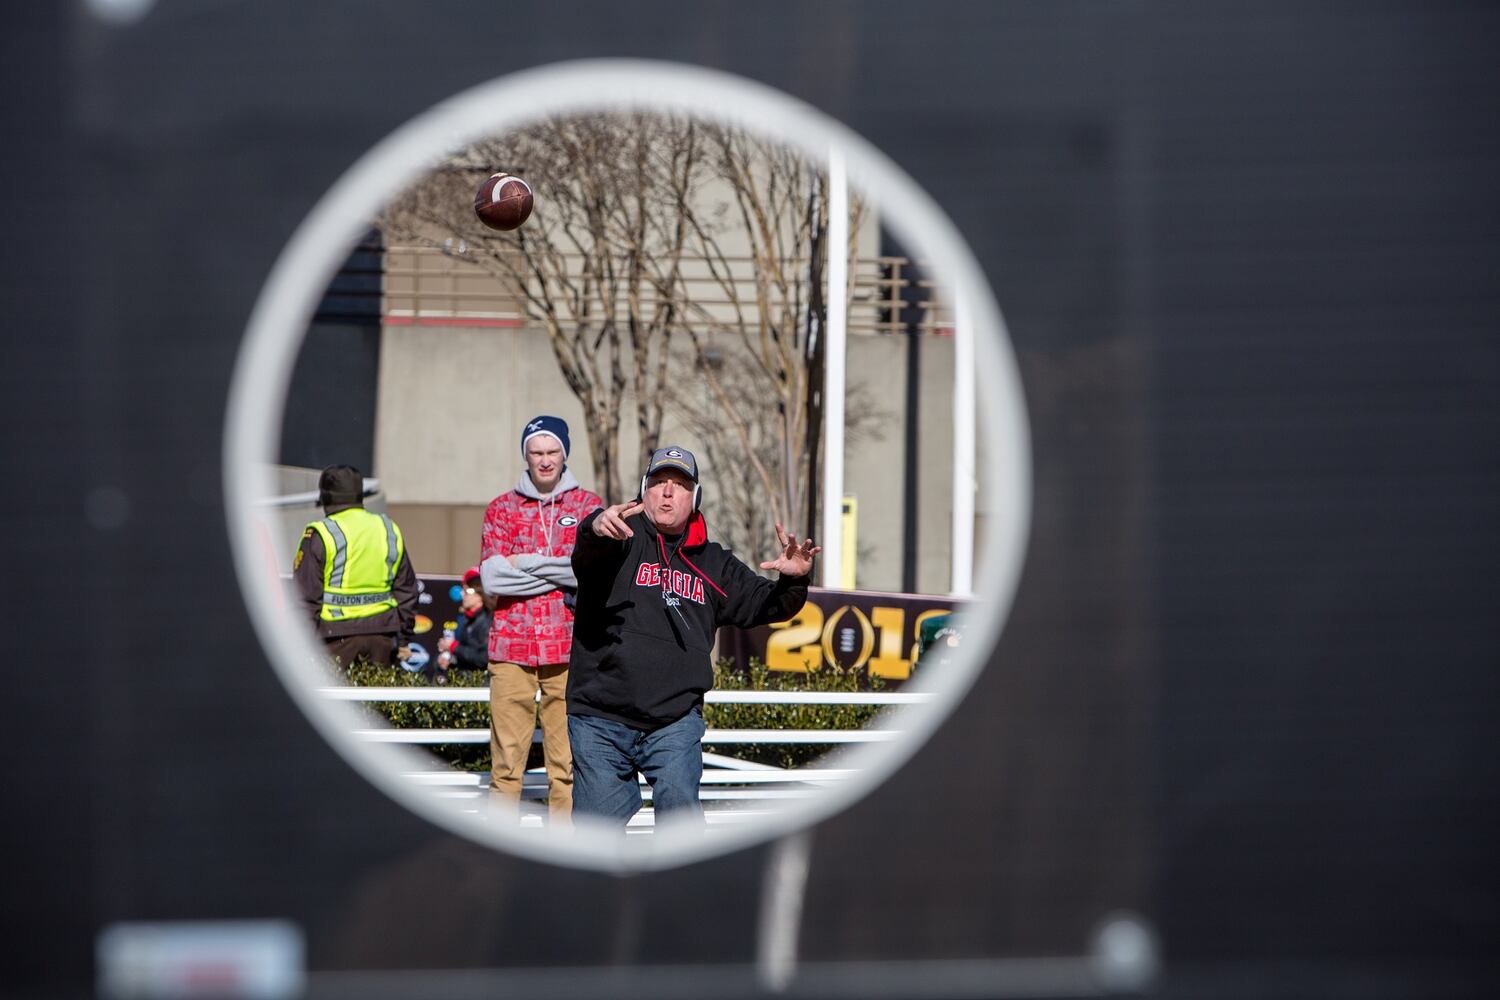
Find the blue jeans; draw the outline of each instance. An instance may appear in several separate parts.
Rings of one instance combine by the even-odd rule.
[[[622,826],[641,808],[642,800],[636,775],[638,770],[652,788],[654,809],[658,819],[668,815],[678,819],[703,816],[698,792],[703,769],[702,740],[706,728],[700,709],[695,708],[688,715],[654,732],[642,732],[618,722],[592,716],[568,715],[568,729],[573,757],[573,813],[603,818]]]

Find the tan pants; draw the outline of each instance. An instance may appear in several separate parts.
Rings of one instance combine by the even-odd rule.
[[[567,821],[571,816],[573,776],[566,707],[567,664],[542,665],[534,668],[507,662],[490,662],[489,666],[492,768],[490,785],[492,793],[519,799],[522,781],[539,714],[543,737],[544,756],[549,785],[549,814],[554,821]],[[535,700],[538,690],[541,694],[539,710]]]

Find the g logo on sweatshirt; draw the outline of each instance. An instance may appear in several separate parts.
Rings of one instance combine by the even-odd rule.
[[[558,519],[557,524],[564,527],[570,527],[575,525],[578,523],[578,519],[571,515],[564,515]]]

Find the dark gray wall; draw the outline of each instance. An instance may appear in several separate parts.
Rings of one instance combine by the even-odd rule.
[[[316,469],[335,464],[349,464],[373,476],[376,403],[380,356],[380,335],[385,249],[378,229],[367,232],[341,265],[315,311],[295,363],[282,420],[280,458],[284,464]]]
[[[809,959],[977,957],[1077,953],[1106,910],[1132,906],[1156,923],[1166,955],[1162,995],[1348,996],[1486,993],[1500,908],[1495,907],[1497,444],[1496,257],[1500,161],[1493,68],[1500,18],[1490,5],[1441,3],[671,4],[506,8],[474,3],[163,4],[139,24],[115,29],[80,11],[31,11],[0,33],[6,89],[6,415],[14,620],[58,623],[58,646],[15,675],[7,773],[7,976],[19,992],[67,996],[87,987],[94,932],[118,919],[290,916],[309,930],[315,969],[743,961],[751,956],[761,850],[666,875],[624,880],[542,868],[458,843],[388,802],[322,744],[266,667],[232,580],[218,481],[223,402],[241,332],[267,270],[305,213],[354,159],[403,121],[457,90],[523,67],[584,56],[637,55],[701,63],[770,83],[840,118],[885,149],[941,203],[973,245],[1005,309],[1021,362],[1035,442],[1036,519],[1011,627],[968,701],[918,758],[878,793],[818,830],[801,946]]]

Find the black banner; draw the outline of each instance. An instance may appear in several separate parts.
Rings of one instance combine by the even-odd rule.
[[[413,633],[413,652],[411,658],[404,664],[409,671],[424,671],[438,656],[437,640],[442,637],[453,638],[461,613],[462,579],[452,576],[435,576],[419,575],[419,601]]]

